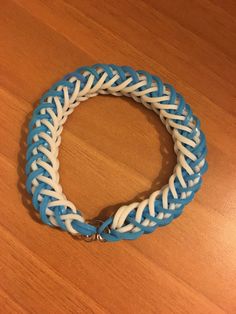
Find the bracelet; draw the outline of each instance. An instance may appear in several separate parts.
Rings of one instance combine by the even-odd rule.
[[[184,206],[190,202],[201,185],[202,181],[201,175],[207,170],[207,163],[205,159],[207,151],[205,137],[200,128],[200,122],[197,117],[193,115],[190,107],[181,95],[177,93],[171,85],[165,84],[156,76],[141,70],[135,71],[131,67],[101,64],[97,64],[90,67],[82,67],[66,76],[43,95],[38,106],[34,111],[29,127],[29,132],[27,140],[26,169],[27,178],[26,189],[32,196],[32,201],[35,208],[39,213],[42,221],[51,226],[59,227],[73,235],[78,235],[86,240],[117,241],[123,239],[135,239],[144,234],[153,232],[157,228],[168,224],[182,213]],[[128,96],[157,113],[174,140],[174,149],[177,156],[177,163],[167,185],[152,194],[145,200],[120,207],[114,215],[96,226],[85,221],[83,215],[63,193],[59,180],[59,168],[58,151],[61,141],[61,134],[67,118],[80,103],[99,94],[111,94],[117,96]]]

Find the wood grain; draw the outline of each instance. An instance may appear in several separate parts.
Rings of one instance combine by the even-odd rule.
[[[236,196],[235,192],[236,180],[235,65],[236,49],[235,1],[212,0],[190,1],[151,0],[147,1],[133,0],[110,1],[66,0],[37,1],[17,0],[13,1],[3,0],[1,4],[0,19],[1,44],[0,53],[0,140],[0,199],[1,209],[0,232],[0,313],[205,313],[236,313]],[[75,239],[65,233],[41,224],[25,191],[24,161],[27,126],[31,113],[42,93],[65,74],[85,64],[89,65],[97,62],[123,64],[158,74],[163,81],[171,83],[186,99],[202,122],[202,127],[207,136],[209,171],[204,177],[204,185],[182,216],[170,225],[132,242],[125,241],[115,244],[87,243]],[[172,141],[158,117],[130,100],[101,95],[82,104],[76,110],[65,125],[60,152],[61,180],[66,195],[90,218],[97,217],[104,219],[113,213],[121,204],[141,199],[166,183],[176,162]]]

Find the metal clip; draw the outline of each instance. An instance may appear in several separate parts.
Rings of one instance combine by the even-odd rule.
[[[95,233],[91,235],[81,235],[81,239],[82,239],[87,242],[99,241],[100,242],[106,242],[107,240],[102,237],[101,234],[97,233]],[[93,220],[88,223],[90,223],[97,227],[97,228],[104,222],[100,220]],[[106,227],[104,231],[108,233],[110,233],[110,231],[109,227]]]

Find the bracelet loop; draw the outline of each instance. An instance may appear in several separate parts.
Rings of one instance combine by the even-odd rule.
[[[31,194],[34,207],[38,211],[43,222],[51,226],[55,226],[67,231],[73,235],[79,235],[87,241],[97,240],[102,241],[117,241],[123,239],[135,239],[144,234],[151,233],[157,228],[168,224],[182,213],[184,206],[190,202],[202,184],[202,175],[207,169],[207,163],[205,159],[207,151],[205,137],[200,128],[200,122],[182,96],[169,84],[165,84],[156,76],[143,71],[136,71],[127,66],[120,67],[115,65],[97,64],[90,67],[82,67],[74,72],[67,75],[42,96],[38,106],[34,111],[29,127],[27,142],[28,147],[26,157],[27,161],[26,168],[27,180],[26,185],[27,191]],[[114,215],[103,222],[99,222],[99,226],[86,222],[82,214],[71,201],[69,201],[63,193],[59,180],[59,167],[58,152],[61,141],[61,135],[64,123],[79,103],[100,94],[110,94],[116,96],[125,96],[133,98],[136,102],[140,103],[160,116],[161,121],[165,124],[168,132],[172,135],[177,161],[174,171],[167,184],[160,190],[154,192],[145,200],[120,207]]]

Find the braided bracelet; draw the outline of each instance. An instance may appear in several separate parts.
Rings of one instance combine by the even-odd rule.
[[[159,78],[144,71],[135,71],[131,68],[126,66],[121,67],[114,65],[97,64],[90,67],[82,67],[66,76],[43,95],[38,106],[34,111],[32,119],[29,125],[26,172],[27,176],[26,189],[31,194],[34,207],[38,211],[43,222],[51,226],[56,226],[74,235],[79,235],[88,240],[117,241],[123,239],[135,239],[144,234],[153,232],[157,227],[166,225],[181,214],[185,205],[192,200],[196,191],[200,188],[202,181],[201,176],[207,170],[205,137],[200,128],[200,123],[197,117],[193,115],[191,109],[182,96],[176,92],[170,84],[163,84]],[[161,120],[166,126],[174,141],[174,149],[177,156],[177,163],[167,185],[152,194],[145,200],[120,207],[114,215],[98,226],[86,222],[81,212],[75,206],[63,193],[59,180],[59,172],[58,149],[61,142],[61,133],[68,116],[83,101],[100,94],[111,94],[117,96],[128,96],[139,102],[159,115]]]

